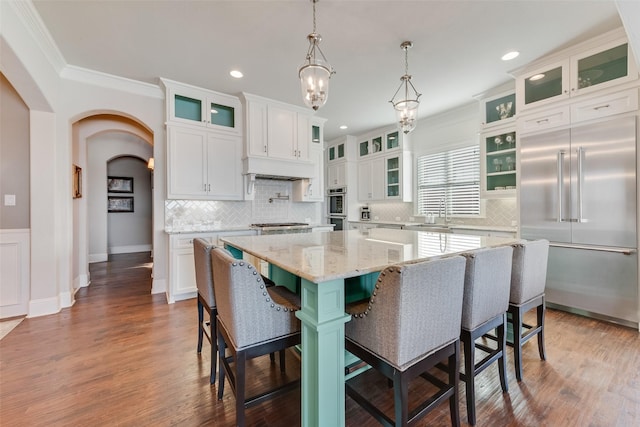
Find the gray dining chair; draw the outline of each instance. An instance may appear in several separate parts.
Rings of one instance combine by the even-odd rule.
[[[345,326],[345,345],[346,349],[378,371],[394,384],[394,421],[381,410],[372,405],[353,383],[353,379],[346,381],[346,393],[384,425],[404,426],[415,422],[448,399],[452,424],[456,426],[460,424],[458,395],[459,345],[464,281],[465,259],[459,256],[388,267],[380,274],[371,298],[347,306],[347,311],[353,317]],[[408,403],[408,383],[419,375],[437,387],[437,391],[411,412]],[[448,380],[444,382],[426,372],[442,361],[447,361],[448,371]]]
[[[295,312],[300,309],[300,298],[283,286],[266,286],[263,279],[251,263],[236,259],[222,248],[216,248],[211,251],[211,260],[215,279],[214,288],[215,296],[218,303],[218,312],[216,320],[219,353],[218,400],[223,398],[226,377],[236,398],[236,425],[245,426],[245,408],[292,389],[299,385],[299,379],[285,383],[268,391],[250,397],[246,397],[246,364],[247,360],[276,351],[280,352],[280,370],[284,375],[284,350],[301,343],[300,322],[295,316]],[[226,357],[227,350],[232,354]]]
[[[549,244],[547,240],[543,239],[519,243],[513,246],[513,265],[511,277],[510,297],[508,311],[514,334],[513,342],[515,371],[517,380],[521,381],[523,376],[522,357],[522,347],[528,340],[537,335],[539,355],[541,360],[546,360],[546,354],[544,342],[544,331],[546,304],[545,299],[545,292]],[[523,315],[534,308],[536,309],[536,325],[523,324]]]
[[[507,311],[509,304],[513,249],[508,245],[494,248],[480,249],[463,255],[467,258],[466,265],[462,314],[462,322],[460,336],[464,351],[464,372],[460,374],[460,379],[465,382],[468,423],[476,425],[475,396],[475,377],[487,368],[497,361],[501,387],[504,393],[508,391],[508,386],[506,372],[506,339]],[[486,334],[494,330],[496,334],[496,347],[494,348],[482,342],[475,342]],[[476,349],[481,350],[484,356],[481,361],[475,362]]]
[[[216,246],[201,238],[194,238],[193,241],[195,272],[196,284],[198,292],[197,299],[198,321],[198,332],[197,353],[201,355],[202,345],[204,336],[208,340],[211,346],[210,383],[214,385],[216,377],[216,365],[217,355],[216,338],[217,334],[215,320],[217,314],[216,303],[214,295],[210,252]],[[205,319],[204,312],[206,308],[207,318]]]

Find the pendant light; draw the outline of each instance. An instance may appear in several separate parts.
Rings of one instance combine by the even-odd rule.
[[[316,110],[325,104],[328,96],[329,84],[329,80],[335,72],[331,66],[327,61],[319,46],[321,39],[320,34],[316,33],[316,20],[315,5],[318,0],[311,0],[313,4],[313,32],[307,36],[309,43],[309,49],[307,53],[305,61],[299,69],[299,75],[303,99],[306,105]]]
[[[396,111],[397,122],[399,128],[403,133],[407,134],[415,129],[419,104],[419,98],[421,94],[417,92],[411,81],[412,76],[408,74],[408,49],[413,46],[412,41],[405,41],[400,45],[405,54],[405,74],[400,78],[401,83],[390,101]],[[395,98],[403,87],[404,89],[403,94],[405,98],[395,101]],[[413,92],[410,98],[409,86]]]

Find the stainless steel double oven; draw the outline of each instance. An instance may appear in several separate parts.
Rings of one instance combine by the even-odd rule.
[[[333,188],[328,190],[327,193],[328,219],[329,223],[334,225],[334,231],[337,231],[346,229],[347,207],[347,191],[346,187],[341,187],[339,188]]]

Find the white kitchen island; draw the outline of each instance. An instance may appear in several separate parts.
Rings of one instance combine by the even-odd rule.
[[[302,426],[308,427],[335,426],[345,426],[345,380],[344,324],[351,319],[345,312],[345,279],[375,275],[389,265],[425,259],[429,259],[472,250],[509,244],[518,240],[511,238],[475,236],[377,228],[364,231],[355,230],[318,233],[222,237],[226,247],[237,257],[242,257],[243,252],[269,262],[276,271],[282,271],[300,278],[302,307],[296,314],[302,323]]]

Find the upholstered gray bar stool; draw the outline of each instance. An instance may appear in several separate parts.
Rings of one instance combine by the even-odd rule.
[[[460,378],[465,382],[468,422],[474,426],[476,422],[475,399],[475,376],[483,371],[494,362],[498,361],[499,376],[503,392],[508,392],[506,373],[506,313],[508,308],[511,278],[512,255],[513,250],[509,245],[496,248],[484,249],[465,254],[467,260],[466,267],[462,316],[461,339],[464,350],[464,373],[460,373]],[[497,336],[496,349],[475,341],[488,332],[495,330]],[[480,362],[475,363],[475,352],[476,348],[487,354]]]
[[[204,335],[211,345],[211,356],[210,379],[211,384],[215,383],[216,375],[216,362],[217,358],[216,343],[216,329],[215,320],[217,312],[213,288],[213,281],[210,252],[216,246],[200,238],[194,238],[193,241],[196,285],[198,290],[197,302],[198,316],[198,334],[197,353],[201,354],[203,339]],[[204,312],[206,308],[207,319],[204,318]]]
[[[261,276],[250,263],[233,258],[227,251],[219,247],[211,250],[211,260],[215,279],[214,290],[218,304],[217,327],[220,369],[218,383],[218,399],[222,399],[226,376],[236,399],[236,425],[245,426],[245,408],[298,386],[300,380],[296,379],[266,392],[250,397],[246,397],[246,360],[277,351],[281,351],[280,364],[281,370],[284,374],[284,350],[301,343],[300,322],[295,316],[295,311],[300,308],[300,298],[282,286],[267,287]],[[226,349],[232,356],[226,357]],[[232,366],[232,361],[235,366],[235,372]]]
[[[546,307],[544,289],[545,291],[549,245],[547,240],[543,239],[521,243],[514,245],[509,306],[510,321],[513,327],[514,336],[513,344],[515,369],[517,381],[521,381],[523,376],[522,359],[522,347],[528,340],[537,334],[539,355],[541,360],[546,360],[546,354],[544,344],[544,324]],[[523,314],[536,307],[537,324],[534,326],[523,323]]]
[[[346,382],[346,393],[384,425],[406,426],[412,424],[448,399],[452,425],[460,426],[458,394],[459,346],[464,280],[465,260],[461,255],[441,259],[388,267],[380,275],[370,299],[347,306],[347,312],[352,315],[352,320],[345,325],[345,348],[394,383],[394,421],[382,411],[374,406],[352,385],[354,377]],[[408,388],[410,381],[420,375],[439,389],[410,413],[408,405]],[[445,383],[426,372],[442,361],[448,361],[448,379]]]

